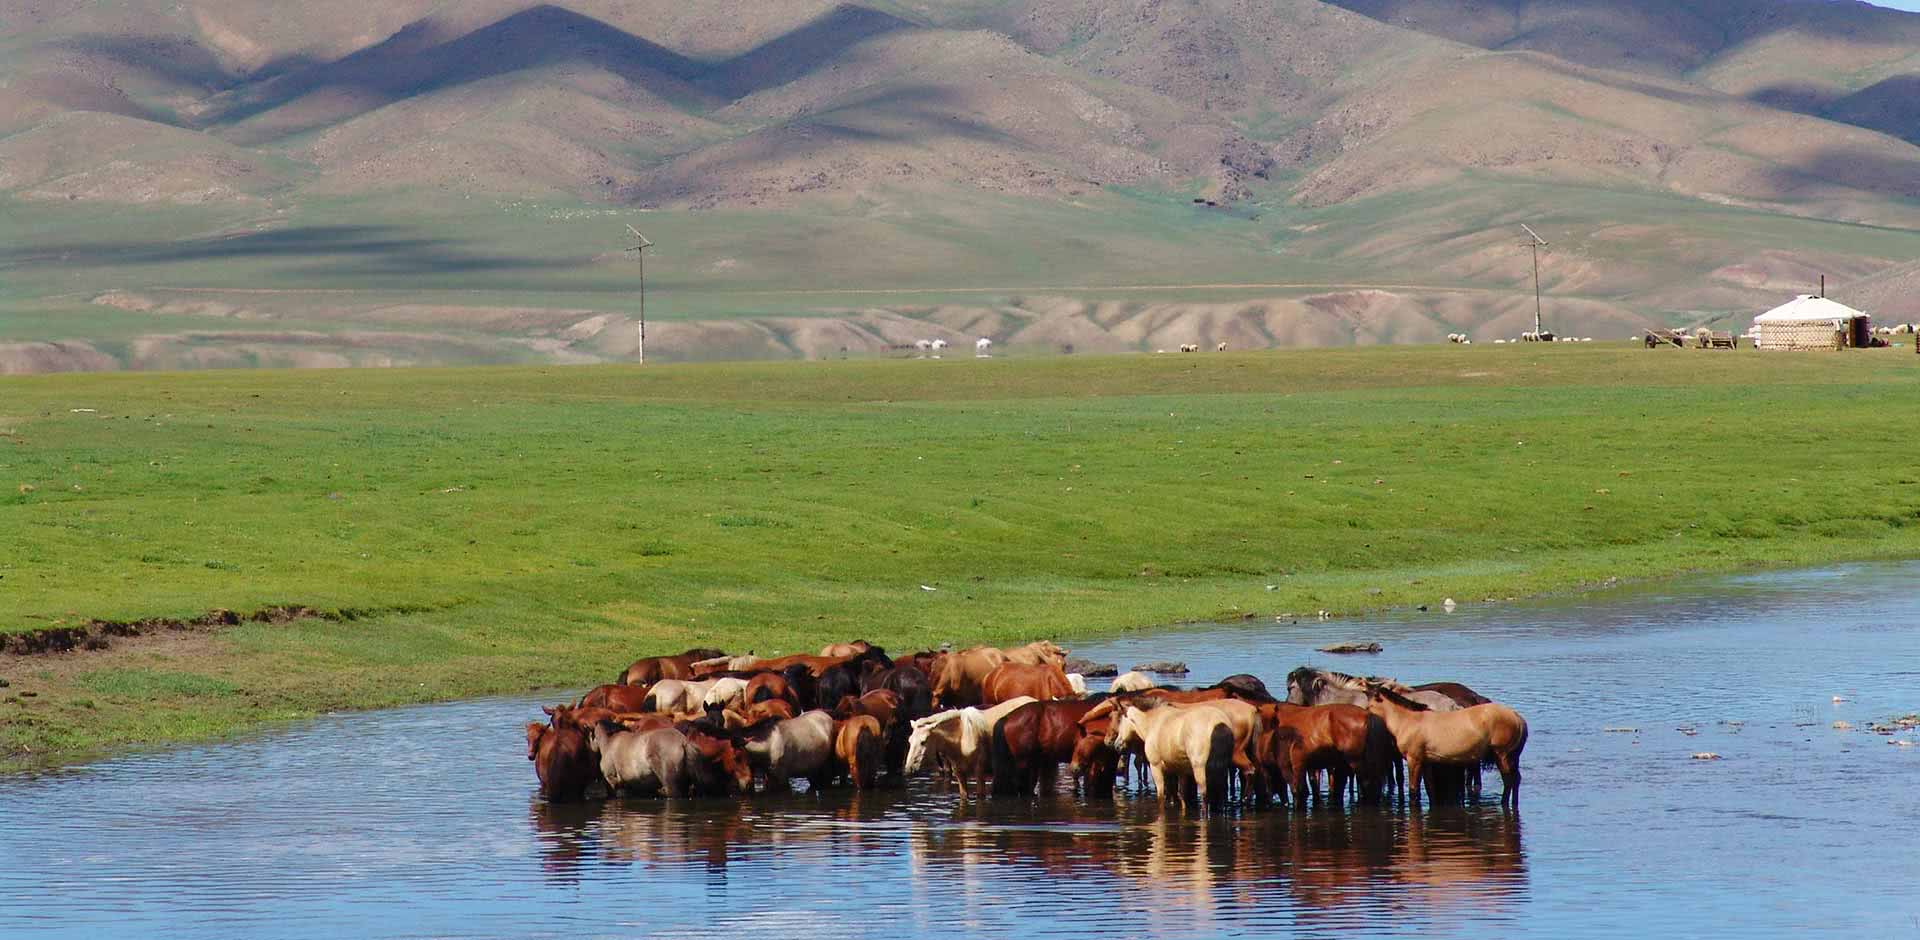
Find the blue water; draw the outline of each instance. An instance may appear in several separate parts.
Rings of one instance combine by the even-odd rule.
[[[0,936],[384,937],[1215,936],[1770,936],[1920,937],[1920,855],[1913,843],[1920,751],[1865,729],[1870,722],[1920,709],[1920,565],[1894,563],[1717,579],[1559,600],[1326,622],[1252,622],[1165,629],[1074,649],[1097,661],[1186,660],[1197,683],[1251,670],[1279,687],[1288,668],[1304,662],[1416,681],[1457,679],[1516,707],[1529,719],[1524,810],[1500,812],[1495,775],[1483,805],[1421,812],[1164,814],[1150,797],[1089,804],[1063,792],[1037,801],[966,804],[923,779],[902,790],[673,802],[639,798],[550,807],[538,798],[520,727],[560,694],[335,716],[244,742],[123,758],[54,773],[0,778]],[[1312,647],[1351,638],[1382,641],[1380,656],[1331,657]]]

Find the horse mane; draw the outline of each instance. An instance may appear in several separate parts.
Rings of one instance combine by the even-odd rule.
[[[1228,686],[1224,680],[1198,690],[1200,691],[1223,690],[1228,693],[1228,697],[1260,704],[1273,704],[1279,701],[1269,693],[1263,694],[1238,686]]]
[[[1411,700],[1383,684],[1374,683],[1367,686],[1370,692],[1376,693],[1408,710],[1424,712],[1431,710],[1428,705]]]
[[[1096,705],[1106,700],[1113,695],[1109,692],[1092,692],[1080,700],[1091,705]]]

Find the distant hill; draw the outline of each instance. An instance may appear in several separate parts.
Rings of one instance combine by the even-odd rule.
[[[1036,349],[1432,341],[1451,331],[1503,336],[1531,323],[1531,265],[1514,240],[1523,219],[1548,233],[1547,302],[1564,331],[1621,337],[1646,324],[1734,320],[1825,274],[1899,304],[1920,231],[1920,17],[1841,0],[983,0],[832,3],[815,0],[609,0],[257,4],[226,0],[0,0],[0,292],[0,370],[266,364],[334,365],[619,358],[631,354],[639,303],[620,237],[629,221],[654,234],[648,316],[658,321],[658,357],[893,355],[923,333]]]

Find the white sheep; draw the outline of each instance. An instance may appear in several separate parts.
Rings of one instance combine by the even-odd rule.
[[[916,356],[920,358],[925,358],[932,346],[932,341],[925,339],[915,340],[914,346],[916,350]]]
[[[1190,353],[1197,352],[1199,348],[1198,344],[1182,344],[1179,348],[1181,353]]]
[[[1227,350],[1228,346],[1227,342],[1223,341],[1217,344],[1216,351],[1223,352]]]
[[[942,351],[948,347],[949,343],[943,339],[935,339],[931,341],[932,357],[936,359],[942,358]]]
[[[992,345],[992,340],[985,337],[981,337],[975,341],[976,358],[991,358],[990,349]]]

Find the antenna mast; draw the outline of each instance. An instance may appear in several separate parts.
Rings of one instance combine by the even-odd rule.
[[[644,251],[655,244],[630,224],[625,227],[636,241],[635,245],[624,250],[634,253],[638,262],[639,276],[639,311],[637,333],[636,362],[644,365],[645,321],[645,284]]]
[[[1533,271],[1536,300],[1536,308],[1534,332],[1537,336],[1543,333],[1541,306],[1541,291],[1539,275],[1538,252],[1540,248],[1546,247],[1550,244],[1523,222],[1520,226],[1524,229],[1530,238],[1530,242],[1524,243],[1523,247],[1529,247],[1532,253]]]

